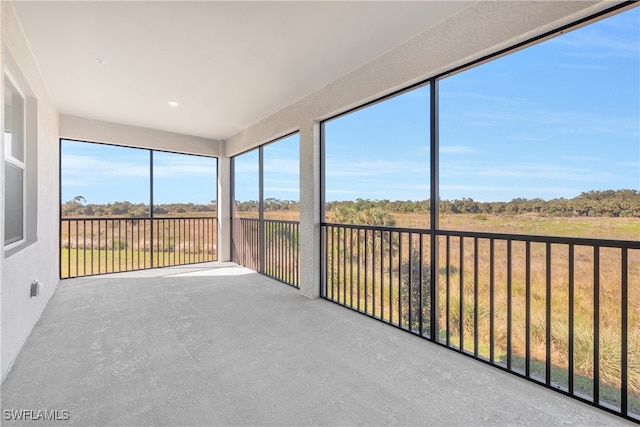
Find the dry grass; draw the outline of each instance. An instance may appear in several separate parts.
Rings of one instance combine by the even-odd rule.
[[[106,218],[92,219],[88,218],[84,221],[63,221],[61,229],[61,278],[74,277],[93,274],[135,270],[155,266],[177,265],[216,259],[217,247],[217,226],[215,219],[200,220],[192,218],[188,220],[158,219],[154,221],[153,240],[150,220],[110,220]]]
[[[445,214],[440,216],[440,229],[446,230],[491,232],[513,234],[546,235],[599,238],[630,240],[640,240],[640,218],[581,217],[552,217],[536,214],[514,215],[458,214]],[[429,212],[424,213],[392,214],[397,226],[412,228],[430,229]]]
[[[600,378],[602,383],[614,387],[620,386],[621,332],[621,250],[600,249],[599,276],[594,277],[594,255],[591,247],[576,247],[574,261],[574,305],[574,365],[577,373],[592,378],[595,364],[593,359],[594,303],[595,282],[599,284]],[[551,245],[550,269],[551,293],[547,295],[546,283],[547,269],[545,244],[531,243],[529,280],[530,300],[530,357],[542,361],[546,359],[547,302],[551,308],[551,361],[554,366],[568,368],[569,316],[569,255],[567,245]],[[478,272],[474,271],[474,248],[471,239],[465,239],[464,254],[464,276],[460,278],[460,238],[450,240],[450,263],[449,288],[446,273],[440,276],[440,293],[445,296],[448,288],[450,295],[449,311],[452,318],[452,336],[458,337],[460,286],[461,279],[465,303],[464,312],[465,349],[473,352],[474,316],[474,287],[477,274],[479,327],[478,338],[482,347],[488,348],[490,340],[489,322],[490,262],[488,242],[478,245]],[[526,248],[524,243],[514,242],[512,248],[512,297],[512,353],[524,357],[526,353]],[[495,352],[506,355],[507,295],[506,242],[498,242],[495,247],[494,276],[496,340]],[[629,336],[636,340],[640,334],[640,251],[630,251],[628,275],[629,285]],[[629,339],[629,387],[631,392],[640,396],[640,373],[637,349],[639,344]],[[442,323],[445,319],[446,306],[441,305]],[[440,258],[440,270],[446,270],[446,262]]]

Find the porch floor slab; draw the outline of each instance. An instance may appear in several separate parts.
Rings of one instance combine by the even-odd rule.
[[[324,300],[310,300],[291,287],[232,264],[211,264],[61,281],[1,388],[2,395],[3,425],[48,425],[35,418],[38,410],[56,411],[61,419],[67,410],[68,419],[47,423],[57,425],[131,426],[224,425],[626,425],[630,422],[516,377]],[[32,420],[7,421],[8,411],[33,410]]]

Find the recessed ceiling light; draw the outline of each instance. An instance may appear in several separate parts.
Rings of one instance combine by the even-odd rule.
[[[105,64],[106,63],[103,59],[99,58],[97,58],[96,61],[97,65],[101,66]]]
[[[173,107],[177,107],[179,104],[178,102],[174,101],[169,101],[168,104]]]

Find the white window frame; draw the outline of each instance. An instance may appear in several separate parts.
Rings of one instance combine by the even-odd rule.
[[[26,190],[27,168],[27,160],[26,131],[26,105],[27,99],[16,80],[6,68],[4,71],[4,79],[9,80],[16,92],[22,99],[22,121],[21,125],[22,129],[22,145],[23,161],[12,155],[11,150],[11,146],[8,146],[6,139],[4,142],[4,161],[22,169],[22,238],[12,243],[6,244],[6,234],[7,230],[5,230],[5,242],[3,242],[5,251],[15,248],[26,242],[27,238],[27,221],[26,214],[27,194]],[[6,188],[5,191],[5,204],[9,202],[6,197]],[[6,205],[3,214],[6,215]],[[3,139],[5,137],[3,129]],[[5,80],[2,81],[4,86]],[[3,100],[3,108],[4,106],[4,98]],[[4,90],[7,90],[6,85]]]

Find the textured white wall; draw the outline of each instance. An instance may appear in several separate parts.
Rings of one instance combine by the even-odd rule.
[[[4,245],[0,245],[0,380],[4,379],[5,375],[9,368],[11,362],[7,362],[7,368],[5,368],[3,345],[2,343],[4,332],[2,329],[3,320],[2,315],[4,303],[3,295],[4,285],[3,273],[4,269],[4,260],[5,256],[4,249]],[[4,169],[4,159],[0,164],[0,212],[4,215],[5,205],[4,194],[5,196]],[[4,49],[2,41],[4,40],[4,27],[3,23],[5,13],[1,3],[0,6],[0,49]],[[0,242],[4,242],[5,235],[4,226],[4,216],[0,222]],[[4,133],[4,106],[0,110],[0,122]],[[4,60],[2,52],[0,50],[0,70],[4,70]],[[0,138],[0,152],[4,153],[5,146],[4,142],[4,138]],[[4,101],[4,79],[0,87],[0,94]]]
[[[300,292],[314,299],[320,295],[319,285],[320,281],[320,225],[321,219],[319,206],[321,190],[320,185],[320,123],[311,121],[301,124],[300,137],[300,257]]]
[[[178,152],[188,154],[197,154],[211,156],[217,156],[221,155],[223,145],[221,141],[151,129],[84,118],[60,114],[60,138],[65,138],[93,142],[99,142],[132,147],[153,149]]]
[[[226,157],[219,157],[218,162],[218,198],[217,202],[218,210],[218,243],[217,252],[219,261],[231,261],[231,205],[230,182],[230,158]]]
[[[28,85],[37,102],[37,241],[18,252],[6,258],[3,246],[0,250],[0,309],[1,313],[0,334],[1,373],[4,378],[58,283],[58,181],[58,114],[51,101],[29,46],[16,17],[11,3],[2,0],[0,4],[1,16],[2,52],[1,57],[2,69],[9,64],[17,68],[24,79],[21,83]],[[30,284],[35,278],[44,283],[40,295],[35,298],[30,298]],[[2,191],[4,195],[4,173],[0,173]],[[0,238],[4,243],[4,230],[0,229]],[[4,213],[4,199],[0,210]]]
[[[314,92],[226,140],[226,155],[232,156],[298,128],[301,135],[301,194],[301,213],[300,217],[301,237],[301,292],[312,297],[318,296],[319,290],[320,264],[318,260],[319,224],[320,175],[319,170],[319,134],[316,124],[322,120],[372,100],[475,60],[605,9],[616,3],[608,1],[484,1],[475,4],[451,18],[375,59],[319,90]]]

